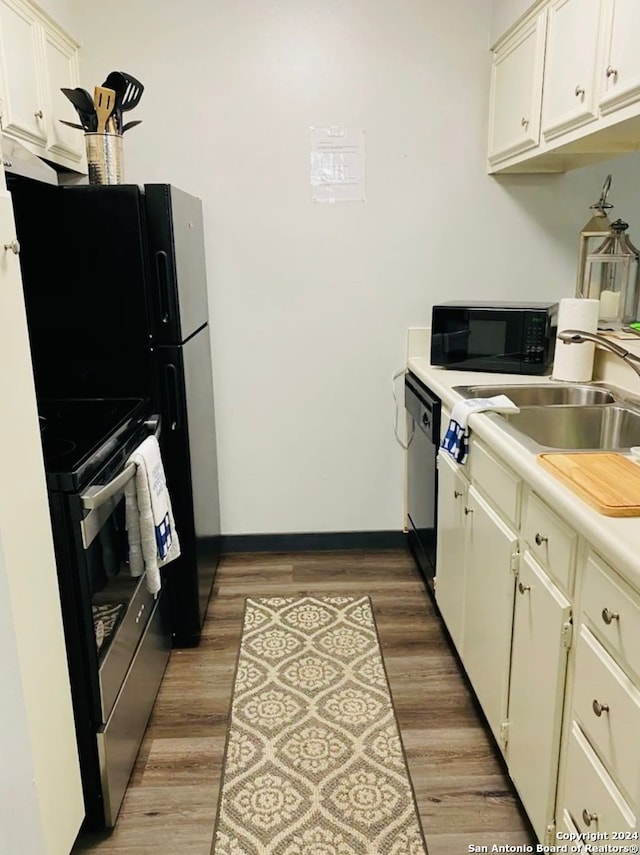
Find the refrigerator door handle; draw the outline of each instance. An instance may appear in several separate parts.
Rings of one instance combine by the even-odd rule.
[[[156,270],[157,274],[160,317],[162,324],[168,324],[171,322],[171,305],[169,281],[169,263],[167,254],[163,249],[155,252]]]
[[[167,402],[167,410],[169,417],[170,430],[174,431],[181,428],[180,411],[179,405],[180,395],[179,390],[178,369],[174,364],[169,363],[165,367],[165,382]]]

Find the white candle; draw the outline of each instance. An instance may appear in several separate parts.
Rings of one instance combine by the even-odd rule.
[[[599,317],[602,319],[612,319],[617,317],[619,309],[620,292],[609,290],[603,290],[600,294],[600,306]]]

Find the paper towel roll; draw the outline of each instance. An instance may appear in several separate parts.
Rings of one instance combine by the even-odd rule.
[[[595,344],[590,342],[584,342],[577,344],[565,344],[557,338],[556,343],[552,379],[573,382],[586,382],[592,380]],[[560,300],[558,316],[558,332],[568,329],[577,329],[592,333],[596,333],[601,301],[592,299],[565,298]]]

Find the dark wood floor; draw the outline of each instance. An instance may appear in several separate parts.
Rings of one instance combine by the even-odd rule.
[[[395,551],[232,555],[224,558],[219,569],[201,644],[197,649],[173,651],[115,829],[111,834],[80,838],[73,853],[95,852],[114,855],[210,855],[231,690],[245,597],[352,593],[371,597],[401,731],[430,855],[463,855],[470,845],[532,844],[536,843],[450,646],[446,633],[408,553]]]

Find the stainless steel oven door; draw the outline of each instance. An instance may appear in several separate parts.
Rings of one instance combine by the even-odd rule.
[[[85,571],[87,575],[90,594],[95,641],[98,658],[101,713],[102,723],[106,723],[131,665],[137,648],[153,610],[155,597],[147,591],[145,576],[134,578],[129,571],[124,488],[135,474],[135,464],[128,464],[112,475],[107,484],[90,486],[81,497],[84,514],[81,524]]]

